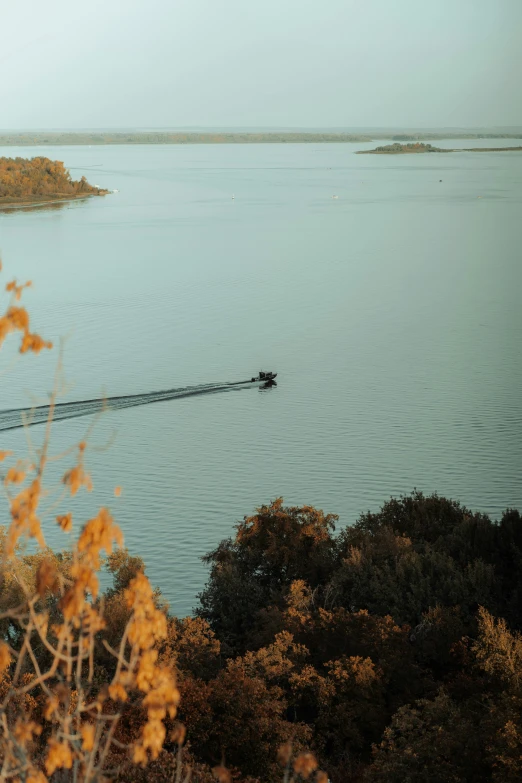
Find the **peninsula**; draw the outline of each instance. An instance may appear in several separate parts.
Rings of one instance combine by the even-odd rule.
[[[109,191],[90,185],[84,177],[76,181],[72,179],[69,172],[61,161],[53,161],[44,157],[36,157],[31,159],[21,158],[10,158],[2,157],[0,161],[0,207],[22,206],[105,195]]]

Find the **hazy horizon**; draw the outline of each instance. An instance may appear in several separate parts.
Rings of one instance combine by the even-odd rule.
[[[89,127],[46,127],[0,128],[0,133],[31,133],[43,132],[66,133],[82,133],[131,132],[136,133],[159,132],[172,133],[181,132],[204,133],[241,133],[250,132],[254,133],[267,132],[280,133],[285,132],[338,133],[403,132],[439,132],[446,131],[477,132],[481,131],[508,132],[522,132],[522,125],[430,126],[393,126],[389,125],[375,126],[270,126],[264,125],[242,126],[211,125],[205,126],[190,125],[180,126],[156,126],[142,125],[140,126],[111,126]]]
[[[39,130],[148,129],[374,129],[517,128],[522,126],[522,102],[517,100],[520,65],[519,38],[522,25],[521,0],[462,0],[458,3],[442,0],[430,6],[409,0],[368,0],[325,0],[321,3],[267,0],[261,6],[234,0],[181,0],[174,6],[166,0],[93,0],[88,6],[53,0],[45,4],[30,0],[25,5],[3,4],[2,17],[4,29],[15,33],[0,55],[0,128],[5,131]]]

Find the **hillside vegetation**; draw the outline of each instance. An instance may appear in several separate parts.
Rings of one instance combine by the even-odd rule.
[[[84,177],[76,181],[71,178],[70,174],[61,161],[53,161],[44,157],[37,157],[29,159],[19,157],[15,158],[2,157],[0,161],[0,205],[21,204],[63,199],[69,199],[97,195],[104,195],[107,191],[91,186]]]

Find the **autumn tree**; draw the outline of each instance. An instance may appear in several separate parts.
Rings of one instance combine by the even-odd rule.
[[[228,651],[243,652],[248,649],[251,636],[261,618],[260,613],[272,605],[282,606],[290,584],[297,579],[303,579],[312,589],[326,581],[334,565],[335,547],[332,534],[338,516],[324,513],[309,506],[285,507],[281,497],[269,505],[260,507],[254,516],[246,517],[237,525],[235,538],[222,541],[218,548],[205,557],[205,562],[210,565],[210,577],[207,586],[200,596],[200,606],[197,610],[198,615],[206,619]]]
[[[419,700],[412,706],[406,705],[399,710],[386,730],[382,741],[375,750],[375,759],[364,777],[370,783],[403,783],[407,780],[413,783],[478,783],[485,780],[480,738],[473,723],[457,703],[442,691],[434,700]]]
[[[436,606],[459,606],[469,622],[481,604],[493,612],[508,617],[518,628],[522,627],[519,597],[522,593],[522,523],[518,512],[507,510],[498,524],[484,514],[471,512],[457,502],[434,495],[427,497],[416,491],[412,495],[388,501],[379,512],[365,514],[351,527],[346,528],[339,537],[341,566],[332,579],[332,587],[343,605],[355,608],[366,608],[375,613],[390,613],[397,621],[417,625],[423,613]]]
[[[522,775],[522,636],[510,631],[504,620],[497,620],[482,607],[478,611],[478,632],[476,640],[470,645],[466,688],[457,680],[449,680],[433,699],[423,699],[399,709],[386,729],[382,740],[374,749],[374,759],[365,778],[372,783],[399,783],[405,780],[442,782],[449,780],[476,783],[487,781],[515,783]]]

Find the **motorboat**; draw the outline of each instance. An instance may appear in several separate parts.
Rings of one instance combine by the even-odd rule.
[[[260,371],[258,377],[251,377],[251,382],[261,382],[265,383],[270,382],[275,380],[277,373]]]

